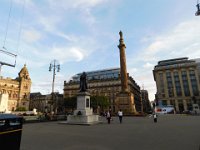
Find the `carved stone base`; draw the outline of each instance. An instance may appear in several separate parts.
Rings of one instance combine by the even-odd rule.
[[[123,114],[137,114],[137,112],[135,106],[134,99],[134,95],[132,93],[128,92],[123,92],[125,93],[120,93],[118,94],[116,99],[117,111],[120,109],[125,113]]]
[[[99,122],[99,116],[97,115],[89,115],[85,116],[79,115],[69,115],[67,119],[67,124],[74,124],[83,125],[87,125],[98,124]]]
[[[70,124],[85,125],[89,125],[101,123],[99,121],[99,116],[97,115],[95,115],[94,116],[93,111],[90,107],[90,94],[87,92],[80,92],[79,94],[78,92],[77,101],[77,109],[75,110],[73,115],[69,115],[67,118],[67,121],[63,122],[60,123]]]

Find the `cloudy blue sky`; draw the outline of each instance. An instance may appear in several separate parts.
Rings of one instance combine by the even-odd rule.
[[[181,57],[200,58],[200,17],[195,17],[196,7],[196,0],[100,0],[6,0],[0,0],[0,47],[5,46],[8,51],[17,54],[17,63],[15,68],[2,66],[1,76],[15,78],[22,67],[26,63],[28,69],[32,80],[32,92],[40,92],[46,94],[51,92],[52,76],[52,72],[48,71],[50,62],[55,59],[59,61],[61,65],[61,70],[56,76],[55,91],[63,92],[63,84],[64,80],[68,81],[74,74],[82,72],[108,68],[119,67],[119,51],[117,46],[119,42],[119,31],[122,29],[126,46],[127,68],[129,73],[142,88],[149,90],[150,100],[154,100],[154,95],[156,91],[156,86],[153,77],[152,70],[159,60]],[[11,1],[12,5],[10,20],[8,26],[6,41],[5,42],[6,29],[10,6]],[[10,63],[14,63],[14,59],[6,56],[0,53],[0,60],[9,60]],[[23,16],[23,4],[25,7]],[[20,40],[18,40],[20,31]]]

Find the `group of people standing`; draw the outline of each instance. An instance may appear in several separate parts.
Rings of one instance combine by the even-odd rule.
[[[112,120],[111,111],[112,110],[109,110],[106,112],[106,116],[108,123],[109,125],[111,120]],[[118,111],[119,122],[122,123],[123,113],[121,109]]]
[[[111,110],[109,110],[106,112],[106,116],[108,124],[110,124],[110,123],[112,119],[111,112]],[[120,124],[122,123],[123,113],[121,109],[118,111],[118,116]],[[153,116],[154,123],[157,123],[157,114],[155,112],[151,115]]]

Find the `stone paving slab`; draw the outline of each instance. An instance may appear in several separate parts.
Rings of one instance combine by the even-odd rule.
[[[153,123],[153,118],[145,117],[123,117],[123,124],[120,124],[118,118],[114,117],[114,121],[111,121],[111,124],[107,124],[105,118],[102,118],[103,123],[101,124],[90,126],[73,125],[59,124],[59,122],[46,122],[42,123],[26,124],[23,126],[23,130],[21,144],[21,150],[199,150],[200,142],[200,116],[171,115],[164,115],[158,117],[158,123]]]

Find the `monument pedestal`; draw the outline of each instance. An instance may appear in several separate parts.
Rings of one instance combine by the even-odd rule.
[[[116,103],[118,111],[121,109],[122,110],[124,114],[137,114],[136,107],[135,109],[134,97],[133,93],[127,92],[121,92],[117,94]]]
[[[87,92],[79,92],[77,98],[77,109],[75,110],[73,115],[69,115],[67,118],[67,122],[65,123],[70,124],[86,125],[90,125],[99,123],[99,117],[98,115],[94,115],[93,112],[93,111],[90,107],[90,94]]]
[[[8,94],[0,94],[0,112],[4,112],[4,113],[8,112]]]

